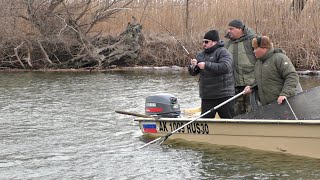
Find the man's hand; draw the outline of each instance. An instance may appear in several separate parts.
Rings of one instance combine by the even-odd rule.
[[[251,87],[252,86],[246,86],[244,89],[244,94],[250,94],[252,92]]]
[[[190,62],[193,67],[195,67],[196,66],[198,62],[197,59],[191,59]]]
[[[277,102],[279,103],[277,104],[282,104],[284,99],[286,99],[286,96],[279,96]]]
[[[198,66],[200,69],[204,69],[205,67],[205,62],[200,62],[199,64],[198,62]]]

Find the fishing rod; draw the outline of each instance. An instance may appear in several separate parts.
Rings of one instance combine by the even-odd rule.
[[[187,54],[188,56],[189,57],[193,59],[195,58],[195,55],[191,54],[183,44],[176,38],[175,37],[170,31],[159,22],[150,16],[145,14],[140,13],[143,15],[142,16],[144,15],[149,18],[155,22],[161,27],[169,33],[173,38],[173,39],[177,41],[178,43],[183,49]],[[134,11],[136,12],[138,11]],[[141,12],[138,12],[139,13]]]
[[[134,11],[142,15],[142,16],[146,15],[146,17],[150,18],[152,20],[157,23],[157,24],[168,32],[179,44],[191,59],[195,59],[195,55],[190,53],[184,45],[176,38],[175,37],[170,31],[159,22],[150,16],[140,12],[134,10],[130,8],[126,8],[126,10],[129,10]],[[135,18],[133,15],[132,17],[135,19]],[[141,23],[141,20],[140,21]]]
[[[287,98],[285,96],[285,101],[286,101],[291,111],[295,118],[295,120],[299,120],[298,119],[296,115],[289,102]]]
[[[160,23],[151,17],[150,16],[146,16],[149,17],[151,19],[164,29],[179,43],[182,47],[184,50],[188,55],[189,57],[191,54],[189,52],[181,42],[177,39],[175,37],[169,30]]]

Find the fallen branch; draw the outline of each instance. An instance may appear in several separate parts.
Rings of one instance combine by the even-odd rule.
[[[41,50],[41,51],[45,57],[45,59],[51,66],[53,64],[45,50],[39,40],[37,40],[38,43]]]
[[[22,47],[25,42],[24,40],[21,44],[20,42],[20,46],[19,44],[15,49],[14,47],[14,52],[17,59],[21,66],[25,69],[26,68],[22,61],[21,60],[21,59],[18,53],[18,49]]]

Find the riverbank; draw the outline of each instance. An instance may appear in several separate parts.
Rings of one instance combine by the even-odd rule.
[[[112,72],[131,71],[153,72],[155,72],[153,71],[162,72],[168,72],[172,73],[173,72],[187,72],[187,67],[171,66],[151,67],[153,66],[136,66],[132,67],[117,67],[106,69],[85,68],[73,69],[20,69],[4,68],[0,68],[0,72]],[[303,75],[316,76],[320,75],[320,71],[314,70],[297,70],[298,75]]]
[[[0,68],[0,72],[108,72],[127,71],[152,71],[175,72],[180,72],[187,71],[187,67],[171,66],[154,67],[148,66],[135,66],[133,67],[117,67],[106,69],[87,68],[69,69],[45,69],[47,68],[39,69],[20,69],[4,68]]]

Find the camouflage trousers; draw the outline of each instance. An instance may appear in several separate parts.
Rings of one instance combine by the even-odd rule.
[[[250,112],[252,109],[250,102],[250,94],[246,94],[244,95],[243,95],[239,97],[235,100],[235,114],[236,116],[247,112]],[[244,90],[245,86],[240,86],[235,88],[235,93],[238,94],[242,92]]]

